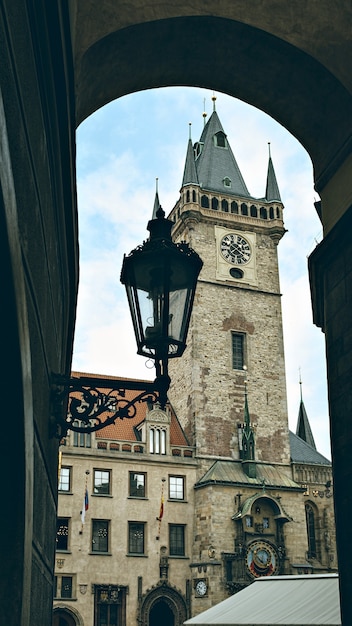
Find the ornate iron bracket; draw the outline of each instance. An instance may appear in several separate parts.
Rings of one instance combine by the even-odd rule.
[[[141,402],[158,403],[164,410],[167,399],[167,393],[170,383],[170,378],[166,375],[160,374],[153,382],[149,382],[82,377],[64,377],[57,375],[53,375],[52,399],[51,435],[59,439],[66,436],[68,429],[79,433],[89,433],[100,430],[113,423],[118,419],[132,419],[136,414],[136,405]],[[126,390],[140,392],[131,399],[126,399]]]

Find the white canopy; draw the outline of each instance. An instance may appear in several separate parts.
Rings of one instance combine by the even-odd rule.
[[[267,577],[259,578],[243,590],[185,622],[185,625],[207,626],[211,625],[222,626],[320,626],[341,626],[338,574],[324,574],[322,575],[306,575]]]

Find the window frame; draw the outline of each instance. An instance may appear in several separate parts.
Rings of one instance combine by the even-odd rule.
[[[181,501],[185,501],[185,476],[181,475],[171,474],[168,477],[168,496],[169,500],[180,502]],[[182,485],[181,484],[182,490],[182,498],[176,494],[180,491],[178,482],[181,481]],[[176,481],[174,485],[171,485],[172,481]],[[173,493],[177,495],[173,495],[172,494],[172,488],[173,489]]]
[[[99,468],[94,468],[93,471],[93,494],[96,496],[110,496],[111,494],[111,480],[112,474],[111,469]],[[98,486],[96,484],[96,475],[99,473],[108,475],[108,491],[106,492],[101,492],[97,490],[96,490]]]
[[[186,556],[186,524],[169,524],[169,556],[175,558],[182,558]],[[174,536],[173,537],[174,533],[180,535],[178,536]]]
[[[232,368],[233,370],[242,371],[245,369],[246,357],[246,334],[242,332],[235,331],[231,331],[231,356]],[[236,347],[235,351],[235,339],[241,339],[241,348],[239,351]]]
[[[91,433],[79,432],[73,431],[73,447],[90,448],[91,448],[92,440]],[[72,423],[77,426],[85,426],[86,424],[80,420],[76,420]]]
[[[91,522],[92,523],[91,528],[91,554],[98,554],[100,555],[109,554],[110,542],[110,520],[106,519],[92,519]],[[95,532],[98,524],[105,525],[104,531],[106,531],[106,537],[99,537],[97,533],[99,529]],[[97,537],[99,544],[99,548],[101,548],[104,541],[107,549],[98,549],[94,548],[96,541]]]
[[[147,498],[147,472],[129,471],[129,497],[131,498],[135,498],[140,499]],[[143,493],[138,493],[138,479],[136,482],[136,486],[134,489],[132,488],[133,484],[133,476],[136,476],[143,477]],[[135,491],[134,493],[132,492]]]
[[[146,552],[146,522],[136,521],[128,521],[128,556],[145,556]],[[132,532],[136,532],[138,528],[142,533],[142,544],[141,549],[132,549],[134,546],[132,541],[136,541],[136,545],[138,548],[138,538],[133,540],[132,536]]]
[[[58,516],[57,518],[56,531],[56,551],[61,552],[69,552],[70,532],[70,519],[71,518],[67,517]],[[61,546],[60,547],[58,546],[59,540],[58,542],[58,537],[66,537],[65,543],[65,547]],[[60,527],[67,528],[67,533],[61,533],[60,535],[58,534],[59,528],[59,524],[61,524]],[[67,522],[66,524],[63,522]]]
[[[72,466],[65,466],[65,465],[60,467],[60,472],[58,484],[58,490],[60,494],[72,493],[71,487],[72,483]],[[68,487],[66,490],[59,486],[63,484],[62,475],[63,470],[68,470],[68,481],[65,481],[65,485],[66,483]]]
[[[54,595],[54,600],[76,600],[77,597],[76,592],[76,575],[67,573],[61,574],[55,574]],[[71,595],[63,595],[62,592],[63,581],[64,577],[71,580]]]

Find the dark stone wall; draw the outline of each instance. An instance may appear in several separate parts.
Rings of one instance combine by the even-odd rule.
[[[3,1],[0,10],[0,237],[2,288],[1,346],[2,430],[0,460],[4,483],[0,529],[4,545],[0,568],[0,594],[1,620],[9,626],[45,625],[51,623],[53,573],[56,520],[58,441],[50,434],[51,394],[52,373],[67,374],[70,370],[77,287],[77,238],[74,157],[74,113],[69,29],[67,16],[59,10],[60,3],[30,2],[13,2]]]
[[[350,573],[350,564],[352,556],[352,549],[350,542],[346,540],[349,535],[351,509],[350,482],[352,478],[351,452],[352,448],[352,323],[352,207],[309,257],[309,264],[314,321],[325,332],[327,362],[330,426],[333,469],[336,530],[341,592],[343,600],[342,606],[343,624],[352,624],[352,605],[346,600],[352,596],[352,579]]]

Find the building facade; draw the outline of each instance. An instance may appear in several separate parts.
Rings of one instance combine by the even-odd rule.
[[[198,283],[185,355],[176,363],[170,363],[172,385],[169,394],[170,403],[165,412],[156,406],[140,405],[134,418],[120,421],[92,435],[72,433],[65,438],[61,456],[54,612],[54,626],[89,624],[96,626],[150,625],[180,626],[185,619],[199,613],[262,576],[337,571],[331,463],[317,452],[301,396],[296,434],[289,432],[288,422],[277,245],[285,232],[282,202],[270,154],[265,195],[258,199],[250,195],[215,108],[197,143],[189,139],[180,197],[171,212],[174,241],[186,240],[205,261]]]

